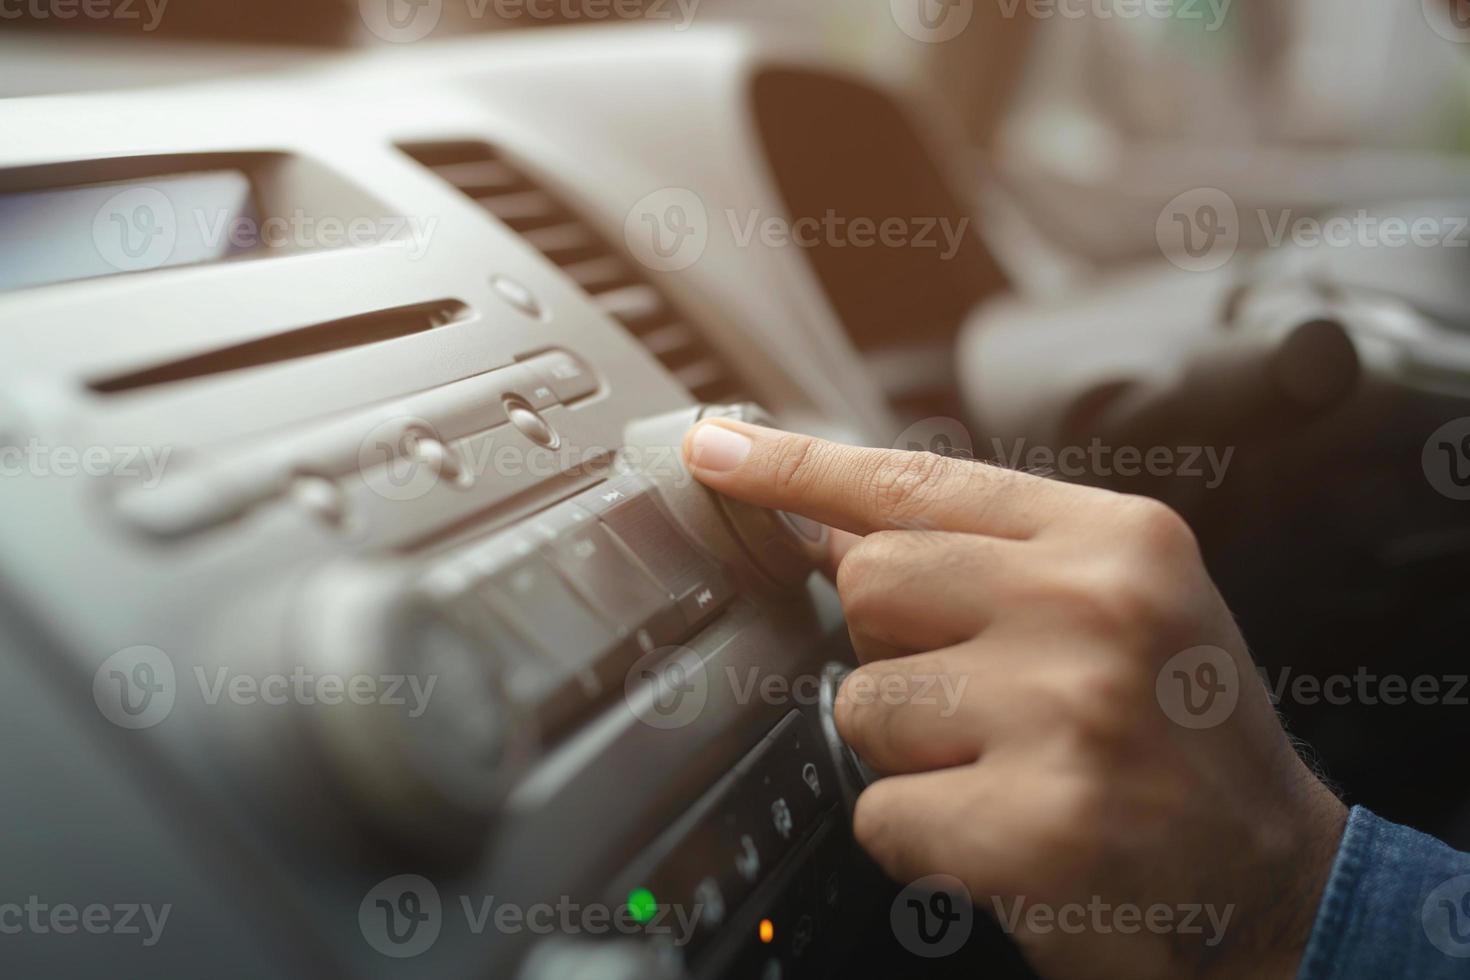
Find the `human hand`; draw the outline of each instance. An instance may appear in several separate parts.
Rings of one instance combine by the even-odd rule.
[[[861,449],[717,419],[692,429],[683,448],[693,474],[711,489],[751,503],[800,514],[834,527],[832,569],[862,667],[844,683],[835,715],[841,735],[884,777],[861,794],[853,821],[857,839],[898,882],[946,873],[962,880],[978,907],[996,913],[1039,974],[1049,978],[1294,977],[1347,819],[1345,808],[1301,761],[1282,728],[1229,611],[1209,578],[1187,524],[1163,504],[930,454]],[[859,691],[954,691],[954,700],[859,696]],[[1160,905],[1173,911],[1166,928],[1146,917]],[[1113,911],[1105,920],[1091,913],[1100,903]],[[1118,909],[1139,912],[1125,923]]]

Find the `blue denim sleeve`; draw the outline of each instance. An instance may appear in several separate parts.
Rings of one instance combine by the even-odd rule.
[[[1385,821],[1363,808],[1352,809],[1297,980],[1382,980],[1401,977],[1417,980],[1470,979],[1470,854],[1457,852],[1431,837]]]

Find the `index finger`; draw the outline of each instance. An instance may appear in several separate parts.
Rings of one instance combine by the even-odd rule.
[[[1077,500],[1082,489],[988,464],[927,453],[859,448],[725,419],[703,421],[686,435],[683,449],[686,463],[695,477],[715,491],[759,506],[795,513],[862,536],[879,530],[926,529],[968,532],[1015,539],[1031,538]]]

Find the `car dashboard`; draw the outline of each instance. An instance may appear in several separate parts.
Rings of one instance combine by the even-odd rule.
[[[895,415],[864,365],[852,277],[802,251],[737,233],[752,222],[814,208],[789,171],[826,158],[772,112],[851,123],[865,142],[921,161],[918,178],[882,190],[919,203],[863,212],[922,214],[955,205],[893,100],[868,83],[735,29],[699,28],[672,46],[639,32],[565,30],[337,55],[275,75],[144,90],[29,97],[0,102],[0,209],[9,238],[0,301],[0,442],[26,469],[0,484],[0,647],[7,661],[4,862],[11,880],[54,901],[170,909],[162,934],[32,934],[13,950],[17,975],[408,977],[820,976],[836,968],[875,908],[877,877],[850,842],[849,806],[861,779],[830,725],[830,694],[851,656],[833,589],[811,571],[823,529],[717,498],[694,483],[679,460],[680,438],[698,417],[733,415],[866,443],[892,441]],[[973,299],[939,289],[923,294],[956,311]]]

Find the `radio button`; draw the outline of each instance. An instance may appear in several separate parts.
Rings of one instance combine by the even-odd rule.
[[[622,552],[622,547],[601,524],[592,524],[561,535],[549,547],[552,562],[584,597],[603,617],[616,624],[623,635],[636,632],[673,605],[673,597],[633,564]]]
[[[496,372],[497,388],[502,394],[516,396],[522,399],[532,408],[538,411],[546,409],[558,404],[559,400],[555,391],[543,377],[528,364],[516,364]]]
[[[547,449],[556,449],[560,444],[560,438],[547,420],[537,411],[519,397],[511,396],[504,401],[505,409],[511,425],[533,442]]]
[[[614,627],[591,610],[570,588],[545,557],[535,554],[495,574],[481,589],[485,600],[529,642],[560,666],[575,672],[591,667],[617,645],[619,638]]]
[[[527,363],[545,384],[553,390],[561,403],[567,404],[595,394],[599,390],[600,384],[590,368],[577,356],[561,349],[535,357]]]

